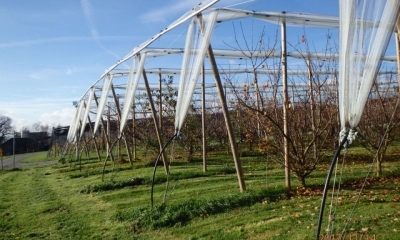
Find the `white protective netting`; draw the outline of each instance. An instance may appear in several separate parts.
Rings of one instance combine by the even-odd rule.
[[[189,27],[185,44],[185,49],[182,64],[177,101],[175,119],[175,132],[178,134],[183,124],[189,107],[198,78],[201,72],[204,59],[207,50],[210,44],[210,41],[214,27],[218,12],[213,10],[208,16],[203,18],[202,26],[198,26],[202,23],[195,24],[195,19],[193,19]],[[197,34],[194,27],[197,26],[204,29],[201,30],[202,34]],[[191,50],[195,48],[196,51]]]
[[[100,100],[97,107],[97,112],[95,124],[93,132],[95,135],[100,124],[101,119],[103,115],[103,111],[106,104],[107,98],[108,100],[108,95],[112,82],[113,77],[109,75],[105,77],[104,80],[101,96]]]
[[[354,131],[359,122],[373,83],[376,77],[380,67],[381,59],[384,55],[394,28],[398,16],[400,0],[340,0],[340,24],[339,47],[339,102],[340,118],[342,130],[342,135],[349,130]],[[352,141],[352,135],[348,140]]]
[[[75,111],[75,115],[70,126],[67,138],[69,142],[74,142],[78,132],[81,126],[81,115],[83,108],[85,104],[85,100],[83,99],[81,99],[76,107]]]
[[[78,120],[77,117],[78,112],[78,108],[76,105],[75,108],[74,115],[71,121],[71,123],[69,127],[69,132],[68,130],[67,138],[68,142],[73,142],[75,137],[75,133],[73,129],[76,121]]]
[[[208,46],[212,35],[222,32],[221,22],[250,18],[261,20],[263,25],[272,24],[278,24],[283,21],[290,25],[299,27],[336,28],[341,24],[339,43],[340,47],[340,54],[332,53],[327,56],[325,52],[317,53],[307,53],[310,58],[317,61],[323,59],[339,60],[340,75],[339,94],[341,123],[343,132],[357,127],[359,121],[372,84],[379,69],[381,60],[395,62],[396,56],[384,56],[386,47],[392,32],[398,14],[399,0],[386,0],[370,1],[362,0],[340,1],[340,17],[299,13],[255,11],[223,8],[207,9],[218,0],[207,0],[192,9],[150,39],[136,47],[122,59],[106,70],[104,74],[92,85],[79,102],[77,106],[76,113],[71,123],[68,141],[75,141],[76,134],[83,133],[89,114],[94,114],[95,123],[94,134],[98,131],[107,101],[113,108],[117,104],[108,93],[112,84],[117,92],[122,108],[120,127],[120,135],[124,129],[127,121],[132,115],[132,100],[143,91],[144,87],[138,84],[144,68],[149,75],[157,75],[156,79],[159,80],[158,75],[172,75],[179,76],[179,82],[173,82],[178,86],[178,95],[175,119],[175,132],[179,132],[183,124],[194,94],[197,81],[202,71],[202,67]],[[246,74],[260,74],[264,76],[279,75],[281,69],[265,68],[253,69],[247,65],[245,59],[249,56],[272,59],[281,57],[280,51],[272,51],[268,56],[264,56],[267,52],[261,52],[254,55],[246,49],[218,49],[218,43],[213,35],[213,53],[217,61],[220,74],[235,76],[242,73],[243,79],[247,78]],[[174,47],[166,47],[150,48],[151,44],[158,44],[157,39],[161,41],[161,37],[178,26],[184,29],[184,24],[189,21],[184,49],[180,47],[183,43]],[[307,69],[289,67],[288,76],[307,75]],[[212,76],[213,72],[206,60],[204,73],[209,84],[214,86]],[[302,59],[306,53],[295,50],[287,53],[287,57]],[[133,62],[131,68],[115,69],[130,58]],[[330,70],[325,69],[315,70],[320,74],[336,74],[337,68]],[[98,104],[89,110],[91,104],[96,95],[100,95]],[[203,17],[202,30],[198,29],[198,17],[200,13]],[[158,89],[158,85],[153,87],[150,82],[151,89]],[[119,76],[123,79],[123,83],[118,81]],[[247,83],[240,82],[236,84],[246,85]],[[270,64],[274,64],[276,60],[271,60]],[[147,67],[138,67],[142,64]],[[218,27],[214,30],[216,22]],[[160,61],[164,57],[168,59]],[[234,64],[229,66],[225,63]],[[82,109],[86,110],[84,114]]]
[[[80,137],[81,139],[84,133],[85,129],[85,128],[89,115],[90,109],[90,105],[93,99],[94,95],[94,88],[91,88],[89,94],[88,100],[85,105],[85,112],[83,116],[80,133]]]
[[[125,101],[124,102],[120,125],[120,135],[121,135],[125,127],[133,101],[138,84],[139,81],[144,68],[144,64],[146,60],[146,53],[144,53],[144,54],[140,56],[140,60],[138,65],[137,63],[138,59],[136,57],[132,57],[132,63],[128,77],[128,81],[126,87]]]

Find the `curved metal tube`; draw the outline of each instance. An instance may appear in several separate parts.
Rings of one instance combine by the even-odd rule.
[[[152,180],[151,193],[151,206],[153,209],[153,198],[154,186],[154,182],[156,171],[157,166],[162,154],[170,142],[176,138],[177,134],[174,134],[168,141],[164,146],[160,152],[155,163],[155,164],[153,172]],[[167,174],[169,175],[169,168]]]
[[[343,139],[337,149],[331,163],[328,174],[326,178],[325,184],[323,192],[322,200],[320,208],[319,216],[318,220],[316,233],[315,240],[318,240],[319,238],[321,227],[322,222],[323,214],[324,209],[326,200],[326,196],[328,189],[329,182],[335,165],[336,165],[337,159],[340,153],[340,152],[344,145],[347,141],[347,137],[349,133],[349,131],[347,131],[344,138]]]

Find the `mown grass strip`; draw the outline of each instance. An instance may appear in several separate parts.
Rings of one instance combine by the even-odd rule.
[[[118,212],[115,216],[115,219],[119,221],[128,221],[133,222],[138,227],[152,229],[177,225],[183,225],[187,223],[192,219],[199,217],[204,217],[233,210],[241,207],[250,206],[264,201],[273,202],[278,200],[287,198],[287,190],[283,188],[279,189],[267,189],[256,191],[248,191],[244,193],[231,194],[226,196],[222,196],[217,198],[199,199],[189,199],[177,204],[169,205],[160,205],[152,208],[148,207],[134,208]]]
[[[82,193],[87,193],[105,191],[114,190],[123,188],[128,187],[132,187],[140,185],[148,185],[152,184],[152,179],[149,175],[149,177],[141,177],[133,178],[125,180],[117,181],[105,182],[98,184],[93,184],[84,186],[79,192]],[[234,168],[223,167],[225,168],[213,169],[206,172],[179,172],[171,174],[169,177],[165,176],[158,176],[154,179],[154,183],[158,184],[166,182],[168,179],[173,181],[176,180],[190,179],[202,177],[207,177],[217,175],[223,175],[232,174],[236,172]]]
[[[23,155],[27,156],[26,158],[21,161],[21,162],[25,163],[29,163],[42,162],[47,161],[60,160],[56,157],[47,157],[48,152],[46,151],[42,151],[44,152],[35,152],[23,154]]]

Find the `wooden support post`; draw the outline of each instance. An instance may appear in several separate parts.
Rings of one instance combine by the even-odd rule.
[[[105,128],[106,125],[103,119],[104,118],[101,118],[102,126],[103,135],[104,135],[106,139],[107,149],[107,154],[108,152],[108,146],[110,146],[110,143],[109,138],[107,132]],[[94,94],[94,98],[97,108],[98,106],[98,102],[95,92]],[[110,155],[111,159],[114,163],[115,160],[112,152],[111,150]],[[107,129],[109,125],[107,123]],[[108,115],[109,117],[109,112]]]
[[[240,192],[246,191],[245,183],[243,177],[242,167],[241,164],[238,153],[236,141],[233,133],[233,129],[226,100],[226,93],[224,93],[224,89],[219,73],[215,58],[213,52],[211,44],[209,44],[207,51],[207,55],[208,55],[216,84],[218,92],[223,113],[230,143],[233,157],[237,174],[239,184]],[[202,32],[204,29],[202,19],[202,15],[198,14],[197,18]]]
[[[147,75],[144,69],[143,68],[143,72],[142,72],[145,85],[148,98],[149,101],[155,127],[156,133],[160,147],[160,152],[162,151],[163,147],[164,146],[159,127],[158,119],[157,116],[153,99],[152,98],[150,87],[148,82]],[[164,166],[165,172],[167,174],[169,173],[169,169],[167,160],[165,152],[162,152],[162,158]]]
[[[85,135],[84,135],[80,137],[82,138],[81,139],[83,138],[84,145],[83,148],[85,151],[87,158],[88,159],[90,159],[90,148],[88,147],[89,143],[88,145],[88,140],[87,140]]]
[[[136,122],[135,124],[136,119],[135,104],[133,101],[132,108],[132,123],[133,139],[132,137],[133,145],[133,160],[135,160],[137,159],[137,155],[136,140]]]
[[[162,118],[163,114],[162,105],[162,76],[160,72],[159,77],[159,127],[161,132],[162,128]]]
[[[207,152],[206,138],[205,127],[206,122],[205,121],[206,114],[205,105],[205,100],[206,102],[205,95],[205,73],[204,64],[203,62],[202,75],[202,137],[203,163],[203,172],[206,172],[207,170],[206,158]]]
[[[288,123],[287,119],[288,101],[287,77],[287,61],[286,38],[286,24],[285,22],[281,22],[281,51],[282,71],[283,93],[283,111],[284,137],[284,152],[285,174],[285,186],[289,188],[291,187],[290,176],[290,165],[288,149]]]
[[[314,97],[313,76],[311,64],[311,60],[309,59],[307,59],[308,74],[309,82],[310,105],[311,121],[311,125],[313,133],[313,135],[315,139],[313,143],[313,148],[314,154],[313,152],[314,160],[318,159],[317,158],[317,143],[316,132],[316,128],[315,123],[316,125],[315,112],[315,108],[316,106],[314,98]]]
[[[108,101],[107,108],[108,106],[107,117],[107,124],[106,135],[105,133],[107,146],[106,150],[108,154],[108,152],[113,152],[109,149],[111,148],[111,144],[110,127],[110,104]],[[114,163],[114,158],[113,161]]]
[[[76,150],[76,161],[79,161],[79,166],[80,166],[79,170],[81,171],[81,163],[79,155],[79,141],[80,137],[78,136],[80,136],[79,131],[77,131],[75,141],[76,141],[76,145],[75,148],[76,146],[75,152]],[[14,137],[15,139],[15,134]]]
[[[254,84],[255,91],[256,93],[256,106],[257,110],[256,114],[257,124],[257,134],[259,139],[261,139],[261,131],[260,118],[259,114],[261,110],[260,105],[260,101],[261,99],[258,84],[258,76],[256,70],[253,65]]]
[[[118,123],[117,121],[117,125],[120,126],[121,118],[121,112],[119,104],[119,99],[115,93],[115,90],[113,85],[111,85],[111,88],[112,92],[116,107],[118,117],[119,121]],[[130,153],[130,149],[126,139],[127,138],[123,137],[126,149],[126,150],[128,157],[130,165],[132,165],[132,158]],[[120,151],[120,144],[118,141],[118,148],[119,158],[121,158]],[[119,127],[118,128],[119,130]]]
[[[212,49],[211,44],[210,44],[207,51],[208,57],[209,57],[212,69],[216,83],[224,117],[227,130],[230,142],[232,152],[236,169],[240,190],[242,192],[246,190],[245,183],[243,177],[242,166],[238,154],[237,147],[230,118],[229,112],[225,96],[224,91],[218,69]]]
[[[88,116],[88,117],[90,132],[93,137],[94,138],[92,138],[94,142],[95,148],[97,155],[99,161],[101,161],[101,156],[99,150],[99,148],[97,144],[96,138],[95,138],[91,122],[90,116]]]
[[[397,77],[398,83],[398,90],[400,94],[400,17],[399,15],[396,26],[395,38],[396,50],[398,73]]]
[[[115,93],[115,89],[113,84],[111,84],[111,90],[114,102],[115,108],[117,115],[117,120],[119,121],[115,121],[115,125],[117,126],[117,132],[119,133],[120,127],[119,129],[120,121],[120,117],[121,115],[119,105],[119,96]],[[118,136],[117,141],[117,159],[120,160],[121,160],[121,151],[120,140]],[[112,149],[111,150],[112,152]]]

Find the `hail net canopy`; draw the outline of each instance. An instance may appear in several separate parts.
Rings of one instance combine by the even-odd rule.
[[[360,121],[362,113],[370,92],[370,90],[380,68],[381,60],[385,53],[396,22],[398,17],[400,0],[341,0],[339,3],[340,8],[339,57],[339,102],[340,118],[342,130],[342,136],[350,129],[352,134]],[[350,136],[350,142],[354,136]]]
[[[340,17],[313,14],[246,10],[227,8],[210,8],[219,0],[206,0],[186,13],[178,19],[148,40],[134,48],[126,56],[106,70],[100,77],[87,91],[78,102],[70,127],[67,141],[72,142],[78,140],[83,134],[86,123],[94,120],[93,134],[97,133],[108,110],[107,102],[114,102],[114,89],[117,93],[118,104],[121,109],[119,120],[119,134],[122,135],[129,119],[134,114],[133,105],[138,96],[144,92],[143,82],[144,74],[156,76],[161,75],[171,75],[178,76],[172,87],[178,91],[177,102],[175,110],[175,133],[179,133],[184,121],[194,95],[201,86],[199,82],[200,76],[209,76],[210,81],[206,82],[206,88],[215,89],[214,73],[210,68],[207,52],[209,46],[213,45],[212,52],[217,61],[233,63],[243,63],[248,56],[252,56],[256,58],[265,58],[274,63],[280,60],[269,60],[281,58],[281,54],[279,50],[255,52],[250,49],[223,49],[215,47],[215,33],[226,29],[219,27],[221,23],[251,18],[261,21],[263,26],[270,24],[276,26],[283,22],[287,25],[299,29],[308,27],[313,28],[338,29],[340,24],[339,45],[339,54],[332,52],[328,57],[326,53],[292,51],[287,52],[287,57],[293,59],[303,59],[306,54],[308,59],[332,59],[339,62],[339,104],[342,132],[357,128],[372,84],[378,73],[382,60],[395,62],[397,57],[384,55],[398,15],[399,0],[346,0],[340,1]],[[238,64],[234,67],[218,64],[220,74],[233,75],[243,74],[242,80],[253,74],[271,76],[280,74],[281,68],[262,68],[255,69],[245,64]],[[162,42],[162,37],[177,28],[185,28],[182,35],[184,39],[179,47],[156,47],[153,45],[161,43],[170,46],[170,42]],[[308,72],[307,68],[303,69],[296,64],[288,73],[289,76],[306,76]],[[333,75],[337,73],[337,69],[324,72],[321,68],[320,74]],[[237,82],[236,86],[244,87],[246,82]],[[159,88],[149,85],[153,90]],[[171,68],[172,62],[178,63]],[[128,66],[122,67],[126,61]],[[173,60],[168,59],[174,56]]]

